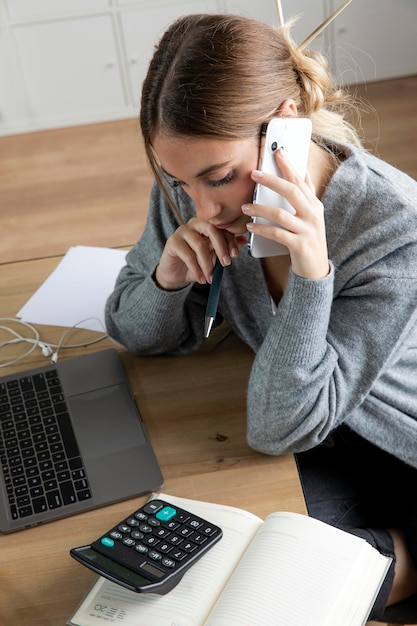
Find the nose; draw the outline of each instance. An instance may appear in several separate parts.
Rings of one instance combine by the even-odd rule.
[[[214,202],[207,194],[198,194],[193,198],[195,205],[196,217],[204,221],[210,221],[214,217],[220,214],[222,207],[218,202]]]

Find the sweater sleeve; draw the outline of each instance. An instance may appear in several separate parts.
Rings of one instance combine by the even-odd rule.
[[[105,309],[106,326],[109,335],[123,345],[134,355],[144,355],[168,353],[177,354],[187,353],[199,347],[204,340],[204,318],[207,299],[207,286],[192,284],[178,291],[166,291],[158,287],[153,276],[167,239],[178,228],[179,222],[168,205],[159,188],[155,185],[152,191],[150,207],[143,235],[127,255],[126,262],[118,277],[113,291],[107,301]],[[185,204],[181,206],[184,220],[189,219]]]

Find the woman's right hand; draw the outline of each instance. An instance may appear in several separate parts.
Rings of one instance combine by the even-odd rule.
[[[217,228],[208,222],[195,218],[191,218],[188,223],[180,226],[167,240],[155,273],[156,282],[164,290],[178,290],[193,282],[201,284],[211,283],[213,270],[217,257],[224,266],[230,265],[232,259],[239,255],[239,247],[248,241],[246,236],[238,236]]]

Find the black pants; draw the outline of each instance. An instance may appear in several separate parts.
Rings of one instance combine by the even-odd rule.
[[[405,464],[362,438],[345,426],[341,426],[321,445],[311,450],[296,455],[299,470],[309,515],[364,538],[382,553],[394,559],[368,619],[397,623],[417,623],[417,595],[407,600],[386,608],[386,602],[393,583],[395,560],[393,541],[387,529],[391,527],[403,528],[412,558],[417,565],[417,470]]]

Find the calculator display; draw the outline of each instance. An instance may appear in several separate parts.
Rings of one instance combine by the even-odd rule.
[[[109,576],[112,575],[115,577],[114,582],[118,582],[117,578],[122,578],[128,585],[129,581],[133,586],[140,586],[149,583],[149,580],[135,572],[112,560],[100,554],[93,550],[88,546],[76,549],[82,557],[89,560],[92,566],[95,564],[97,568],[92,567],[97,573],[103,576],[104,570]]]

